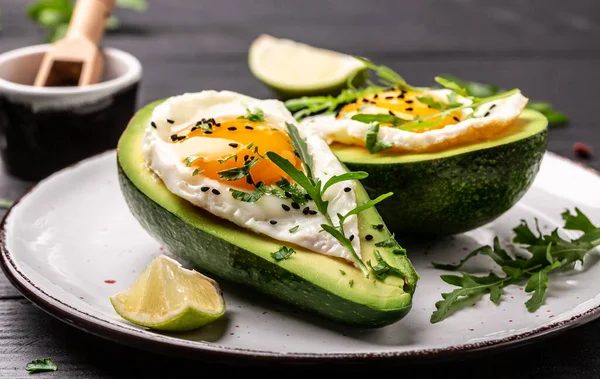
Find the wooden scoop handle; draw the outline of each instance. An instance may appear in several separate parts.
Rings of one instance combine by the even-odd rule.
[[[73,12],[65,38],[65,39],[78,38],[83,38],[89,40],[97,46],[100,42],[106,26],[106,22],[109,17],[117,0],[77,0]]]

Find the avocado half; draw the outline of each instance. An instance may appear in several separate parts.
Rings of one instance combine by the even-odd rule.
[[[395,194],[377,208],[388,227],[398,236],[426,237],[445,236],[469,231],[492,221],[510,209],[528,190],[538,172],[547,144],[547,118],[538,112],[526,109],[510,128],[494,139],[432,153],[395,155],[383,152],[371,154],[363,147],[335,144],[331,146],[337,157],[352,171],[364,170],[370,174],[362,183],[370,196],[391,191]]]
[[[376,247],[375,243],[388,239],[392,235],[387,228],[377,229],[374,225],[384,224],[375,207],[358,214],[363,261],[370,260],[376,266],[373,250],[377,249],[388,264],[399,269],[405,278],[391,275],[382,280],[376,279],[371,271],[369,278],[347,261],[293,246],[296,252],[290,258],[277,262],[271,257],[271,253],[276,251],[283,245],[279,241],[260,235],[217,217],[170,192],[158,177],[147,168],[142,151],[142,141],[144,130],[149,123],[152,110],[162,101],[157,101],[146,106],[137,112],[120,138],[117,149],[118,173],[121,190],[132,213],[149,234],[164,245],[172,253],[192,263],[198,271],[215,278],[242,284],[274,299],[343,324],[366,328],[382,327],[402,319],[410,311],[418,276],[407,255],[392,253],[400,246],[395,242],[385,247]],[[357,193],[359,203],[368,200],[366,191],[358,184]],[[371,242],[365,239],[366,234],[373,236]]]

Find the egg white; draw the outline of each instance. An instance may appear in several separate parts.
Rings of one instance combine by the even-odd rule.
[[[290,205],[290,201],[267,194],[254,203],[245,202],[233,198],[229,189],[235,187],[200,174],[192,176],[194,168],[186,166],[181,160],[192,154],[202,155],[202,151],[197,151],[198,146],[204,149],[216,149],[231,141],[204,137],[192,137],[176,144],[171,141],[171,135],[184,131],[203,118],[237,117],[247,114],[247,110],[261,109],[264,113],[266,121],[285,132],[285,122],[298,124],[282,102],[273,99],[261,100],[230,91],[218,91],[208,90],[196,93],[189,93],[169,98],[157,106],[152,113],[151,120],[157,126],[148,125],[143,139],[143,152],[149,169],[156,174],[170,191],[213,214],[240,226],[275,239],[304,247],[312,251],[353,261],[349,251],[328,233],[322,231],[321,224],[328,223],[322,214],[304,215],[301,210],[306,206],[318,210],[312,201],[299,209],[283,210],[282,204]],[[324,140],[314,133],[300,130],[301,136],[306,139],[309,153],[313,157],[314,175],[324,183],[332,176],[347,172]],[[331,186],[322,197],[329,202],[328,212],[333,220],[337,220],[337,213],[344,214],[357,206],[355,181],[345,181]],[[357,216],[351,216],[343,223],[346,236],[355,235],[352,245],[360,257],[360,242]],[[298,225],[298,230],[292,234],[289,230]],[[210,187],[209,191],[203,192],[201,187]],[[351,192],[343,191],[350,186]],[[192,141],[199,138],[206,141]],[[274,226],[271,220],[278,221]],[[213,189],[220,193],[215,194]]]
[[[391,150],[408,151],[418,152],[460,137],[473,129],[489,128],[498,130],[502,130],[512,123],[522,112],[529,100],[519,92],[508,97],[484,104],[474,112],[473,117],[441,128],[418,133],[403,130],[388,126],[380,126],[377,141],[391,143]],[[305,118],[300,124],[301,128],[322,137],[329,144],[336,142],[348,145],[354,145],[365,146],[366,137],[370,124],[350,119],[354,113],[345,115],[345,119],[336,119],[335,115],[319,115]],[[446,101],[447,97],[451,91],[444,89],[435,89],[423,92],[423,96],[429,96],[439,101]],[[360,112],[372,114],[388,113],[387,109],[372,106]],[[457,102],[469,106],[473,101],[457,95]],[[473,113],[473,108],[466,108],[461,111],[463,117]],[[483,116],[488,112],[488,116]]]

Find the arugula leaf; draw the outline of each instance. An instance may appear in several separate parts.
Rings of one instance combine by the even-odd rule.
[[[374,122],[388,124],[392,124],[392,126],[398,126],[402,125],[411,121],[412,120],[406,120],[393,115],[387,114],[356,114],[351,117],[352,120],[354,120],[365,123],[370,123]]]
[[[286,246],[282,246],[280,249],[274,252],[270,253],[271,256],[274,260],[279,261],[284,260],[290,258],[293,253],[295,253],[295,249]]]
[[[445,103],[437,101],[431,97],[427,96],[424,96],[420,97],[416,97],[417,100],[429,106],[434,109],[442,111],[462,106],[463,104],[452,101],[452,102]],[[456,98],[456,93],[452,91],[451,95],[452,93]]]
[[[368,173],[361,171],[355,171],[353,172],[349,172],[331,177],[323,186],[321,190],[321,195],[323,195],[328,188],[337,183],[350,180],[360,180],[364,179],[368,177]]]
[[[583,262],[586,255],[600,244],[600,228],[595,225],[576,207],[574,214],[567,210],[562,215],[564,222],[564,229],[576,230],[583,233],[580,237],[570,240],[565,239],[560,236],[557,228],[547,234],[542,233],[536,223],[536,235],[523,219],[513,230],[514,236],[512,242],[522,246],[531,254],[527,257],[511,257],[500,245],[499,238],[495,236],[493,246],[483,246],[471,252],[456,265],[433,263],[436,268],[453,271],[459,269],[470,259],[479,254],[490,256],[507,276],[501,278],[492,273],[486,277],[479,277],[462,273],[462,277],[451,275],[442,275],[440,279],[454,286],[461,287],[449,293],[442,294],[443,299],[436,304],[437,309],[431,317],[431,322],[438,322],[445,318],[451,309],[458,307],[459,298],[490,293],[490,299],[495,303],[500,302],[502,289],[508,285],[521,283],[526,281],[525,292],[533,294],[525,303],[526,308],[531,312],[536,311],[544,303],[551,272],[559,268],[563,270],[571,269],[576,262]]]
[[[434,79],[437,83],[444,87],[453,91],[459,95],[466,97],[468,94],[467,90],[465,88],[455,81],[451,79],[445,78],[440,76],[436,76]]]
[[[344,215],[338,215],[340,221],[340,225],[343,224],[343,221],[352,215],[356,215],[365,210],[373,207],[380,202],[393,195],[393,192],[388,192],[388,193],[381,195],[374,199],[369,200],[360,205],[359,205],[348,212]]]
[[[247,161],[243,166],[225,170],[223,170],[216,173],[219,174],[220,178],[224,180],[231,181],[238,180],[247,177],[251,179],[250,173],[250,169],[257,163],[258,163],[259,159],[253,159]]]
[[[366,136],[365,146],[371,154],[374,154],[392,147],[392,143],[385,141],[385,142],[377,140],[378,136],[379,128],[379,123],[373,122],[369,127]]]
[[[33,360],[26,365],[26,370],[33,373],[38,372],[56,371],[57,367],[51,358],[43,358],[45,359]]]
[[[474,81],[465,81],[451,75],[445,74],[444,75],[440,75],[440,77],[455,83],[466,90],[468,96],[479,98],[484,98],[496,95],[505,91],[494,84],[487,84]],[[559,125],[568,123],[568,118],[564,113],[554,110],[551,104],[547,102],[530,100],[525,107],[528,109],[533,109],[545,115],[551,125]]]
[[[533,292],[533,294],[531,298],[525,302],[527,309],[532,312],[538,309],[543,304],[545,297],[546,290],[548,286],[549,280],[548,274],[556,268],[560,267],[560,262],[556,261],[551,265],[546,267],[539,271],[532,274],[527,283],[524,291],[528,293]]]
[[[335,238],[350,252],[352,256],[354,261],[357,265],[363,272],[365,275],[369,272],[366,267],[360,258],[355,251],[349,238],[344,235],[340,230],[331,225],[325,224],[321,224],[321,228],[325,231],[330,234]],[[344,229],[340,227],[341,231]]]
[[[298,154],[301,161],[302,161],[308,177],[313,178],[312,170],[314,169],[312,156],[308,153],[308,147],[306,142],[300,135],[298,130],[296,126],[290,123],[286,122],[287,131],[290,138],[295,149]]]
[[[407,83],[406,80],[393,70],[386,66],[373,64],[370,60],[362,57],[354,57],[364,63],[367,67],[375,72],[378,76],[383,84],[387,87],[391,87],[402,90],[407,91],[412,91],[419,92],[420,89],[412,86]]]

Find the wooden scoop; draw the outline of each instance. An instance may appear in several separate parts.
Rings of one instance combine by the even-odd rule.
[[[104,59],[98,46],[105,29],[107,20],[110,15],[115,4],[116,0],[77,0],[65,37],[53,44],[44,56],[33,85],[38,87],[49,86],[83,86],[96,83],[100,81],[104,68]]]

